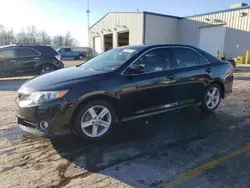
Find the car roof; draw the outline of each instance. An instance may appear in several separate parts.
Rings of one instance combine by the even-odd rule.
[[[38,46],[52,47],[50,45],[40,44],[13,44],[11,45],[1,46],[0,49],[6,48],[19,47],[40,47]]]
[[[139,47],[137,48],[144,47],[144,48],[148,47],[150,48],[151,47],[161,47],[165,46],[163,47],[168,46],[170,47],[175,46],[180,46],[187,47],[196,48],[194,46],[181,44],[154,44],[152,45],[145,44],[141,45],[132,45],[122,46],[119,48],[125,48],[123,47],[127,48],[125,47],[129,48],[133,48],[134,46],[134,48]]]

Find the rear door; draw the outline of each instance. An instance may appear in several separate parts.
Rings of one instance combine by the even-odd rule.
[[[26,47],[20,47],[15,49],[16,53],[16,58],[17,56],[16,62],[17,66],[16,68],[16,72],[20,72],[27,73],[34,72],[35,70],[36,63],[38,63],[40,59],[40,52],[32,48]]]
[[[171,49],[172,55],[173,68],[173,72],[175,83],[175,99],[179,106],[180,105],[201,101],[203,97],[206,88],[208,84],[212,79],[211,77],[212,73],[212,68],[210,63],[205,57],[200,54],[195,50],[191,48],[185,47],[174,47]]]
[[[14,70],[16,66],[15,51],[12,49],[5,49],[0,51],[0,75],[2,76],[7,75],[13,72],[14,72]]]

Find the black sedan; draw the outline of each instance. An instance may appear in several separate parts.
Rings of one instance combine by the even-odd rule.
[[[106,52],[77,67],[67,68],[63,69],[37,77],[27,82],[19,89],[17,99],[16,97],[17,110],[16,114],[18,123],[24,131],[37,135],[45,137],[50,137],[57,134],[63,134],[71,130],[83,139],[94,140],[102,138],[108,135],[114,126],[120,123],[192,105],[199,105],[204,111],[211,112],[217,108],[221,99],[225,97],[232,92],[233,76],[232,65],[228,62],[219,60],[206,52],[194,47],[185,45],[141,45],[139,46],[127,46],[114,49]]]

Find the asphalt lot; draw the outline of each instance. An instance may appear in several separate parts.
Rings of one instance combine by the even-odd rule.
[[[0,107],[0,180],[2,188],[19,187],[109,187],[191,187],[207,188],[216,187],[250,187],[250,113],[250,72],[242,71],[235,74],[234,91],[227,99],[223,100],[219,107],[214,113],[206,114],[195,108],[189,108],[167,113],[136,121],[116,129],[110,137],[98,143],[89,143],[80,141],[72,135],[56,138],[51,140],[35,137],[22,132],[16,124],[14,114],[15,107],[14,100],[18,86],[26,80],[14,80],[10,83],[0,82]],[[11,85],[8,89],[5,85]]]
[[[68,60],[63,60],[64,65],[66,68],[69,67],[75,66],[80,64],[84,61],[76,60],[70,60],[72,61]]]

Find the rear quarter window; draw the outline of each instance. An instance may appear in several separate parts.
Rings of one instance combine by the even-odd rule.
[[[39,46],[38,51],[39,49],[39,52],[46,55],[50,55],[54,56],[58,55],[58,52],[56,50],[49,46]]]
[[[207,52],[197,48],[196,50],[206,58],[210,63],[217,62],[218,62],[218,59],[212,55]]]

